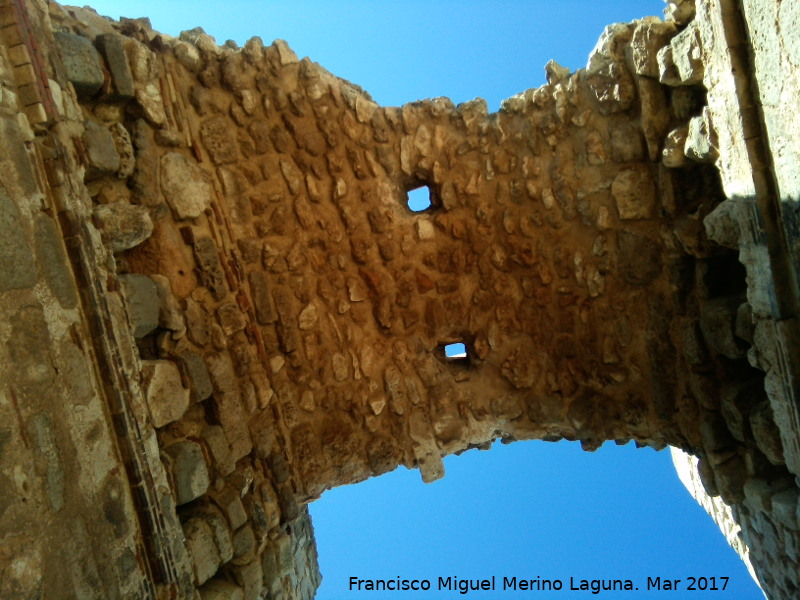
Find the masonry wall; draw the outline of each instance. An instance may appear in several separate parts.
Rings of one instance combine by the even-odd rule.
[[[319,580],[307,503],[332,486],[356,482],[401,466],[419,467],[425,482],[443,476],[442,456],[504,439],[578,440],[588,451],[609,440],[680,449],[699,457],[695,469],[708,494],[729,505],[764,590],[774,598],[792,596],[797,583],[798,442],[792,364],[794,353],[793,144],[779,112],[780,98],[797,88],[796,65],[777,93],[771,87],[775,65],[794,60],[793,41],[774,26],[795,18],[767,2],[719,2],[669,4],[669,18],[608,26],[584,69],[573,74],[551,61],[546,86],[509,98],[495,115],[479,100],[457,106],[443,98],[381,108],[363,90],[296,56],[284,41],[220,47],[199,29],[174,38],[153,31],[146,20],[109,21],[90,11],[41,2],[6,2],[0,10],[3,91],[2,250],[0,281],[4,429],[0,430],[0,531],[12,575],[1,580],[0,593],[13,597],[91,597],[312,598]],[[416,214],[407,207],[407,193],[427,187],[432,207]],[[444,345],[464,342],[466,358],[447,359]],[[70,569],[48,568],[68,556]]]

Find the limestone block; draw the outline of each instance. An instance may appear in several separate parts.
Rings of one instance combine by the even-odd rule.
[[[215,579],[208,580],[199,590],[201,600],[243,600],[243,589],[234,583],[221,579]]]
[[[637,74],[655,78],[659,77],[659,69],[657,57],[658,52],[667,45],[677,29],[674,23],[668,22],[644,20],[635,27],[631,41],[631,49],[634,68]]]
[[[192,400],[196,402],[207,399],[213,391],[212,383],[204,359],[199,355],[194,352],[187,350],[177,355],[176,358],[183,373],[189,381]]]
[[[243,588],[244,592],[243,596],[244,600],[257,600],[260,596],[263,585],[263,572],[260,560],[254,560],[247,564],[233,567],[233,571],[234,577],[239,585]]]
[[[662,161],[666,167],[675,168],[684,166],[688,163],[684,149],[688,132],[688,127],[684,126],[673,130],[667,134],[662,153]]]
[[[189,405],[189,391],[183,387],[179,371],[174,362],[166,360],[142,360],[143,387],[154,426],[159,427],[178,420],[182,417]]]
[[[86,148],[86,154],[88,162],[85,178],[90,179],[110,174],[116,174],[120,167],[120,158],[111,131],[102,125],[90,120],[85,123],[83,138]]]
[[[171,465],[176,497],[176,503],[180,505],[191,501],[206,493],[209,485],[209,476],[206,463],[201,448],[197,443],[188,440],[175,443],[167,447],[165,451],[171,459]]]
[[[179,219],[188,219],[200,216],[209,205],[213,197],[213,190],[208,180],[207,173],[184,155],[175,152],[171,152],[164,155],[160,160],[161,176],[161,188],[169,204]]]
[[[0,238],[0,292],[16,289],[21,289],[32,287],[36,281],[36,271],[33,258],[34,254],[24,234],[21,224],[21,216],[15,202],[0,188],[0,227],[4,233]]]
[[[117,153],[120,158],[120,165],[117,174],[118,178],[125,179],[129,177],[134,173],[135,167],[135,155],[130,135],[125,126],[121,123],[114,123],[110,128],[111,133]]]
[[[238,157],[238,152],[233,138],[231,134],[231,128],[227,120],[223,117],[218,115],[206,121],[201,127],[200,131],[202,140],[213,162],[217,165],[229,164],[237,161]]]
[[[620,218],[624,220],[647,219],[654,217],[656,205],[656,194],[655,185],[649,170],[644,166],[622,170],[616,177],[612,184],[611,189]]]
[[[156,86],[148,82],[144,88],[136,91],[135,96],[137,102],[141,108],[145,119],[151,124],[156,127],[160,127],[166,123],[167,119],[162,97],[160,92]]]
[[[679,25],[684,25],[693,19],[696,11],[695,0],[667,0],[667,6],[664,10],[665,19],[668,21],[672,21]]]
[[[796,488],[791,488],[777,493],[772,498],[772,513],[776,520],[783,525],[793,530],[798,530],[798,509],[800,509],[800,489]]]
[[[196,583],[201,585],[211,578],[217,571],[220,565],[220,557],[214,539],[212,530],[206,521],[199,517],[192,517],[183,527],[186,543],[186,547],[190,556]]]
[[[659,51],[657,58],[659,69],[659,77],[662,83],[673,86],[694,85],[702,82],[704,71],[704,66],[702,60],[702,51],[699,31],[697,27],[692,24],[671,39],[670,46]]]
[[[772,508],[772,497],[775,492],[774,488],[767,481],[757,478],[750,478],[744,485],[744,492],[748,505],[755,510],[767,513],[771,512]]]
[[[228,525],[218,508],[212,506],[204,507],[199,515],[210,527],[220,558],[222,564],[229,562],[233,556],[232,536]]]
[[[129,100],[133,98],[134,94],[134,84],[132,72],[129,64],[122,38],[119,34],[102,34],[97,36],[96,43],[104,56],[114,84],[116,98],[120,100]]]
[[[220,509],[225,516],[232,530],[235,530],[243,526],[247,521],[247,515],[239,493],[233,487],[227,486],[219,490],[213,490],[210,494],[212,500]]]
[[[197,72],[201,70],[203,66],[203,61],[197,48],[195,45],[179,39],[173,46],[173,51],[177,60],[187,69],[192,72]]]
[[[714,162],[718,156],[716,137],[710,119],[710,114],[707,107],[704,107],[702,114],[691,119],[689,123],[687,135],[684,148],[685,155],[689,158],[698,162]]]
[[[755,407],[753,409],[750,414],[750,420],[753,436],[759,449],[763,452],[771,463],[779,465],[784,463],[784,454],[780,436],[780,432],[774,420],[773,413],[768,400],[764,400]]]
[[[719,204],[714,210],[705,217],[704,224],[708,238],[723,246],[734,249],[738,247],[741,231],[738,219],[739,209],[739,205],[735,199],[728,199]]]
[[[68,80],[71,82],[77,94],[82,97],[91,97],[98,93],[104,82],[104,76],[99,55],[88,38],[64,32],[54,32],[55,43],[59,49]]]
[[[231,474],[235,469],[235,461],[231,452],[230,446],[223,430],[219,425],[209,425],[204,428],[201,436],[206,445],[209,449],[215,470],[221,475],[225,476]]]
[[[131,205],[126,202],[118,202],[96,206],[93,212],[94,220],[97,226],[105,235],[113,252],[120,252],[135,247],[150,237],[153,231],[153,223],[147,207]]]
[[[160,303],[157,286],[148,276],[139,274],[127,274],[119,276],[123,292],[125,296],[128,315],[133,329],[133,333],[136,338],[140,338],[146,336],[158,327],[160,307]]]
[[[703,336],[708,346],[722,355],[732,359],[745,357],[746,350],[741,342],[735,337],[735,325],[738,308],[741,303],[741,297],[717,298],[702,302],[700,309],[700,325]]]
[[[237,559],[246,559],[247,563],[256,549],[256,542],[252,527],[245,525],[234,533],[233,538],[233,543],[234,555],[233,562],[236,563]]]

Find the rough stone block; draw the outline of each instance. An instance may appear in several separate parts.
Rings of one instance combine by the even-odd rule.
[[[220,116],[216,116],[205,122],[201,127],[201,136],[204,144],[211,157],[212,161],[218,165],[233,163],[238,159],[238,152],[233,138],[231,134],[231,129],[227,120]]]
[[[211,528],[205,520],[199,517],[192,517],[183,527],[187,547],[191,560],[196,583],[201,585],[211,578],[217,571],[220,565],[220,558]]]
[[[220,579],[212,579],[204,584],[199,590],[201,600],[243,600],[243,589],[234,583]]]
[[[212,500],[220,509],[225,516],[232,530],[238,529],[247,522],[247,515],[239,493],[233,487],[227,486],[220,490],[215,490],[210,493]]]
[[[128,315],[136,338],[144,337],[156,329],[159,322],[160,302],[156,285],[147,275],[135,274],[126,274],[119,277],[126,300]]]
[[[189,405],[189,391],[183,387],[180,374],[175,363],[167,360],[144,360],[142,364],[143,383],[150,413],[155,427],[162,427],[167,424],[178,420],[182,417]]]
[[[96,225],[103,231],[113,252],[120,252],[134,247],[140,244],[152,235],[153,229],[153,223],[147,207],[132,205],[125,202],[117,202],[110,204],[99,205],[95,208],[93,214]]]
[[[96,42],[101,51],[106,59],[106,63],[111,74],[115,90],[115,97],[120,100],[131,100],[134,96],[134,81],[121,36],[117,34],[102,34],[97,36]]]
[[[748,505],[755,510],[765,513],[771,512],[772,508],[772,497],[775,491],[771,485],[766,481],[761,479],[753,478],[747,481],[744,485],[744,492]]]
[[[235,464],[228,441],[221,427],[216,425],[205,427],[201,435],[204,441],[208,447],[212,457],[215,470],[220,474],[224,476],[228,475],[235,470]]]
[[[61,305],[65,308],[71,308],[77,305],[78,300],[76,291],[76,287],[64,248],[60,233],[53,219],[43,214],[36,219],[35,236],[35,246],[39,272]]]
[[[714,162],[718,156],[716,137],[713,130],[710,120],[710,115],[706,106],[701,115],[692,118],[689,123],[684,149],[685,155],[689,158],[698,162]]]
[[[205,362],[202,357],[194,352],[187,350],[176,356],[182,371],[189,381],[192,395],[192,400],[196,402],[207,399],[213,393],[213,386]]]
[[[172,152],[164,155],[161,159],[161,186],[165,197],[179,219],[188,219],[200,216],[209,205],[213,197],[213,190],[204,171],[182,154]]]
[[[168,446],[165,451],[171,459],[171,464],[176,496],[176,503],[180,505],[191,501],[205,494],[209,485],[209,476],[206,463],[201,448],[197,443],[190,441],[181,441]]]
[[[120,169],[120,157],[116,149],[114,139],[109,129],[89,119],[85,124],[83,139],[86,146],[86,155],[88,159],[86,178],[91,179],[110,174],[114,174]]]
[[[772,509],[773,515],[777,521],[786,527],[794,530],[798,530],[798,511],[800,508],[800,489],[796,488],[792,488],[776,493],[772,498]]]
[[[780,465],[784,463],[784,454],[779,429],[775,422],[774,416],[768,400],[764,400],[752,409],[750,416],[750,420],[753,436],[759,449],[765,454],[770,462],[776,465]]]
[[[92,97],[98,93],[104,82],[104,75],[101,65],[101,58],[88,38],[64,32],[55,32],[54,37],[60,53],[66,72],[67,77],[74,87],[78,95],[82,97]]]
[[[232,571],[237,582],[244,589],[244,600],[258,600],[262,589],[263,574],[261,562],[256,559],[248,564],[234,567]]]
[[[669,43],[670,38],[674,35],[677,29],[674,23],[658,21],[644,21],[639,23],[634,30],[631,42],[632,57],[635,71],[637,74],[655,78],[659,77],[659,70],[657,56],[658,51]]]
[[[649,170],[645,167],[639,167],[622,170],[614,179],[611,189],[621,219],[625,220],[644,219],[652,218],[655,212],[656,204],[656,191],[654,182]]]
[[[234,561],[235,563],[239,559],[245,559],[248,563],[250,558],[256,549],[256,542],[252,527],[245,525],[235,532],[233,537]]]

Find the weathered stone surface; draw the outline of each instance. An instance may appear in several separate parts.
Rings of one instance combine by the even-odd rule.
[[[66,73],[68,79],[79,96],[86,97],[91,97],[98,93],[104,82],[104,76],[101,66],[101,58],[88,38],[65,32],[54,32],[54,37],[59,49]]]
[[[0,238],[0,292],[16,289],[23,289],[34,286],[36,280],[36,271],[34,266],[33,255],[21,224],[21,216],[15,202],[0,189],[0,226],[5,233]]]
[[[218,165],[228,164],[236,161],[238,157],[238,153],[231,134],[228,123],[224,118],[217,116],[210,119],[203,124],[200,130],[204,145],[211,156],[213,162]]]
[[[156,86],[151,83],[147,83],[143,88],[136,90],[135,97],[138,104],[142,110],[144,118],[151,124],[157,127],[163,126],[167,120],[163,99],[159,90]]]
[[[35,246],[38,271],[63,308],[74,308],[78,302],[75,286],[68,260],[63,247],[61,237],[57,227],[53,219],[45,215],[41,215],[36,219],[35,238]]]
[[[177,360],[189,382],[193,401],[201,401],[206,399],[211,395],[213,388],[205,362],[201,356],[192,351],[186,350],[177,355]]]
[[[172,444],[165,449],[171,460],[171,468],[175,489],[175,501],[179,505],[192,501],[206,493],[209,485],[209,478],[207,466],[201,448],[197,443],[187,440]]]
[[[189,391],[183,387],[178,367],[173,362],[166,360],[150,360],[142,362],[143,385],[154,427],[162,427],[181,418],[189,405]]]
[[[220,565],[220,557],[214,541],[212,530],[205,520],[199,517],[193,517],[183,527],[186,539],[186,546],[192,561],[195,581],[199,586],[210,579],[217,571]]]
[[[188,219],[200,216],[209,205],[213,197],[213,190],[204,171],[182,154],[172,152],[164,155],[161,160],[161,186],[165,197],[179,219]]]
[[[120,280],[125,296],[128,314],[133,330],[134,336],[138,338],[146,336],[158,327],[160,308],[160,303],[157,286],[148,276],[137,274],[120,275]]]
[[[102,52],[111,75],[116,98],[123,101],[132,99],[134,96],[134,84],[133,77],[125,50],[122,36],[117,34],[102,34],[96,37],[96,43],[101,52]]]
[[[96,206],[94,210],[94,219],[99,229],[105,234],[111,247],[114,252],[119,252],[130,249],[140,244],[148,238],[153,233],[153,223],[147,208],[143,206],[130,205],[124,202],[113,203]]]
[[[205,583],[199,590],[201,600],[244,600],[242,588],[234,583],[221,579],[215,578]]]
[[[715,135],[710,120],[710,116],[708,110],[704,109],[703,114],[692,118],[689,123],[687,135],[684,150],[686,157],[699,162],[713,162],[718,156],[716,145]]]
[[[634,30],[631,41],[632,60],[636,74],[654,78],[659,78],[659,67],[657,57],[658,52],[667,45],[677,30],[674,23],[653,20],[640,22]]]
[[[614,198],[620,218],[624,220],[645,219],[654,217],[656,205],[656,189],[646,166],[634,169],[627,169],[619,173],[614,180],[611,187],[611,191]]]
[[[120,167],[120,157],[117,151],[114,139],[109,129],[89,119],[85,125],[83,140],[86,146],[88,162],[86,178],[95,178],[117,172]]]

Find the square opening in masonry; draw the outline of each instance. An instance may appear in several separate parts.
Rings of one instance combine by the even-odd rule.
[[[418,188],[407,191],[407,205],[410,210],[414,212],[422,212],[431,208],[432,204],[430,190],[426,185]]]
[[[449,359],[467,359],[467,354],[466,345],[463,343],[454,343],[452,344],[448,344],[444,346],[445,356]]]

